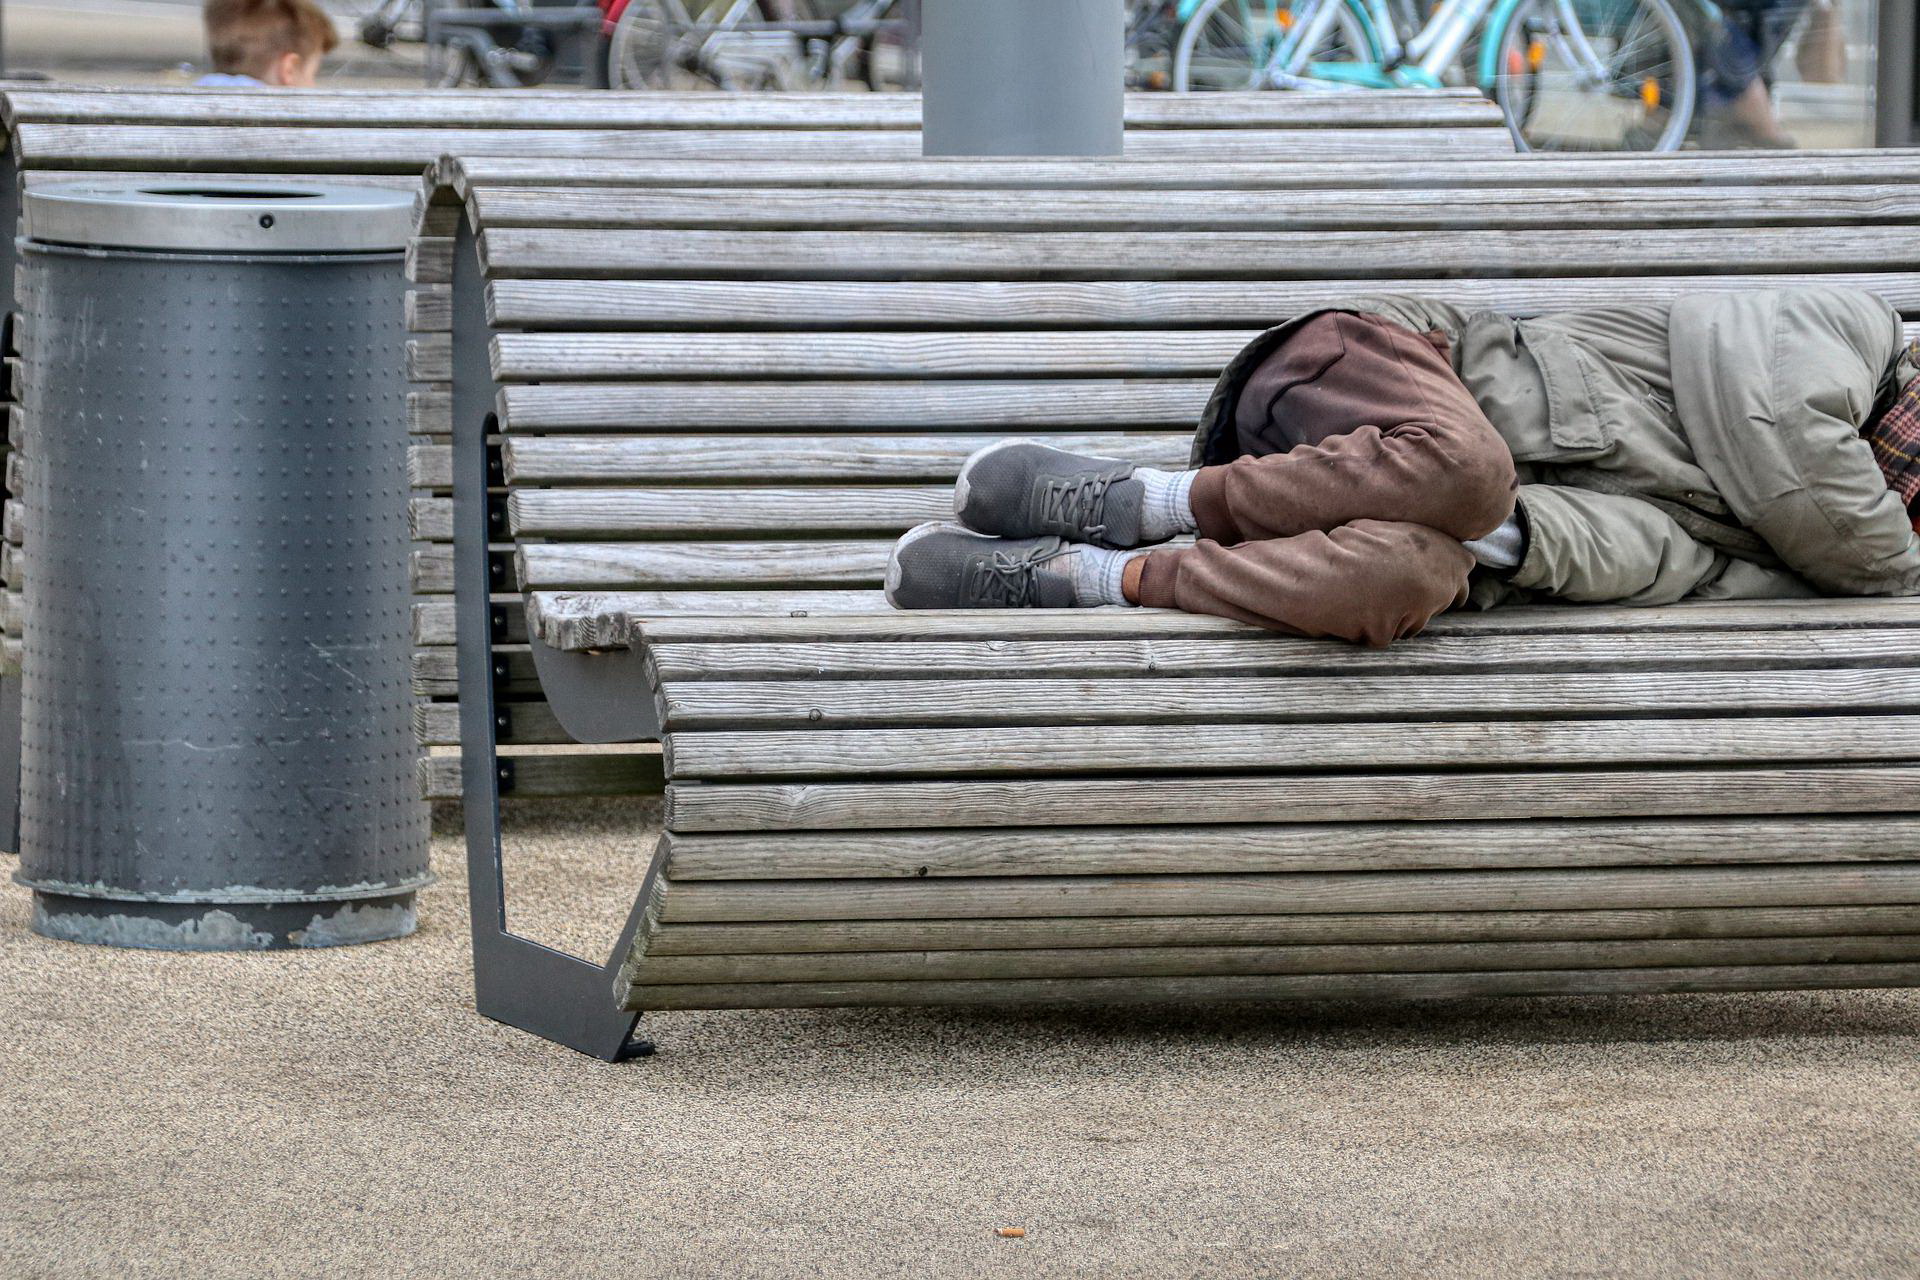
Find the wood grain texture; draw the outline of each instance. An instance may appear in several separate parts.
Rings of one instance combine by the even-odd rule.
[[[897,535],[919,522],[952,518],[953,496],[951,485],[909,487],[871,486],[809,488],[733,487],[518,489],[509,498],[509,522],[516,536],[579,537],[602,536],[648,537],[678,535],[725,536],[752,532],[789,536],[814,531],[857,531]]]
[[[1476,722],[1376,722],[1335,724],[1233,724],[1198,722],[1085,728],[1008,726],[851,730],[823,729],[807,732],[679,731],[665,741],[668,776],[677,779],[749,779],[779,777],[1026,777],[1077,773],[1178,774],[1187,772],[1284,773],[1304,769],[1388,769],[1517,767],[1910,760],[1920,755],[1920,715],[1827,716]]]
[[[416,387],[407,394],[407,430],[413,434],[447,435],[452,431],[450,391]]]
[[[1742,227],[1737,235],[1723,228],[1363,231],[1324,231],[1309,237],[1279,237],[1263,232],[1222,231],[1178,239],[1147,232],[1051,232],[1026,235],[983,232],[501,229],[482,232],[481,256],[490,274],[510,278],[559,274],[586,277],[688,276],[714,278],[1022,279],[1071,276],[1111,279],[1247,279],[1507,273],[1592,275],[1631,261],[1639,272],[1878,270],[1902,256],[1907,229],[1890,226],[1831,226],[1818,228]]]
[[[1369,822],[1404,821],[1910,812],[1920,768],[1896,765],[1812,766],[1525,772],[1401,773],[1387,786],[1380,777],[1363,775],[1165,777],[1144,788],[1137,779],[1022,779],[677,785],[668,789],[666,827],[676,832],[906,829],[980,827],[1203,825],[1217,823]]]
[[[624,1007],[641,1010],[976,1004],[1069,1005],[1160,1002],[1460,998],[1524,995],[1635,994],[1920,986],[1920,963],[1890,963],[1691,968],[1554,970],[1487,973],[1315,975],[953,982],[631,986]]]
[[[743,461],[750,459],[752,477],[759,482],[835,481],[864,482],[953,481],[967,456],[1004,438],[998,435],[957,433],[937,435],[777,435],[743,436],[674,435],[608,438],[589,436],[511,437],[502,446],[507,483],[524,486],[736,481],[743,478]],[[1169,468],[1184,468],[1189,455],[1191,432],[1153,434],[1071,432],[1046,437],[1055,447]]]
[[[1590,716],[1649,717],[1708,712],[1733,715],[1920,710],[1920,666],[1901,669],[1737,672],[1695,670],[1665,673],[1568,671],[1500,675],[1281,676],[1231,675],[1089,678],[835,680],[831,678],[740,682],[687,681],[665,684],[668,731],[749,727],[862,729],[903,726],[1107,726],[1124,734],[1146,725],[1263,725],[1316,722],[1355,727],[1373,721],[1469,718],[1533,720]],[[1396,726],[1428,743],[1447,731],[1417,723]],[[1684,723],[1707,733],[1715,722],[1689,720]],[[1594,724],[1591,737],[1603,738],[1607,726]],[[1541,752],[1551,752],[1550,734],[1538,743]],[[1063,734],[1070,745],[1084,735]]]
[[[625,647],[630,643],[637,620],[688,614],[740,616],[782,616],[826,612],[842,615],[879,613],[890,609],[879,590],[828,589],[824,590],[693,590],[604,593],[529,593],[526,603],[529,628],[554,647],[575,651]]]
[[[1494,644],[1474,633],[1434,633],[1378,650],[1255,632],[1217,637],[1053,640],[804,641],[649,643],[649,663],[663,681],[731,679],[779,680],[949,676],[970,679],[999,675],[1174,676],[1230,671],[1243,678],[1420,674],[1700,670],[1722,679],[1743,678],[1762,690],[1766,676],[1730,674],[1784,668],[1906,667],[1920,661],[1911,629],[1888,628],[1681,632],[1663,636],[1659,644],[1630,644],[1611,634],[1504,635]]]
[[[720,228],[807,228],[1013,231],[1058,230],[1157,230],[1184,233],[1239,229],[1275,232],[1361,229],[1669,227],[1804,225],[1815,227],[1911,221],[1920,213],[1920,188],[1866,183],[1807,187],[1739,186],[1704,188],[1676,201],[1670,188],[1615,185],[1477,189],[1469,201],[1443,183],[1431,189],[1300,189],[1277,201],[1269,191],[1194,191],[790,188],[688,188],[476,187],[468,197],[477,221],[485,227]]]
[[[1149,947],[877,952],[872,953],[717,956],[647,956],[631,978],[641,984],[716,984],[1004,981],[1334,974],[1480,973],[1509,971],[1702,967],[1714,965],[1876,964],[1920,961],[1920,933],[1849,938],[1687,939],[1367,945],[1298,945],[1279,947],[1163,944]]]
[[[1023,830],[1015,840],[1002,830],[698,834],[668,833],[668,870],[677,885],[706,880],[777,879],[904,879],[995,876],[1136,875],[1692,865],[1739,863],[1904,860],[1920,853],[1920,818],[1884,815],[1831,817],[1604,819],[1577,821],[1297,824],[1144,828],[1120,838],[1104,827]]]
[[[659,757],[642,754],[601,754],[591,755],[526,755],[502,757],[511,775],[509,794],[520,796],[591,796],[641,793],[660,790]],[[437,755],[422,758],[417,771],[420,794],[426,799],[460,799],[464,793],[461,766],[458,756]]]
[[[568,382],[586,380],[848,377],[897,378],[1067,376],[1211,377],[1260,332],[1256,330],[1079,330],[1071,332],[831,333],[500,334],[492,342],[493,375],[500,381]],[[409,355],[424,379],[436,380],[438,368],[451,364],[451,344],[438,344],[430,334],[409,344]]]
[[[405,322],[408,330],[414,332],[444,332],[451,329],[452,317],[452,294],[450,285],[426,284],[408,290],[405,301]]]
[[[601,128],[918,128],[921,114],[919,94],[811,93],[718,94],[693,92],[559,92],[530,89],[503,96],[495,91],[362,89],[294,93],[158,90],[85,91],[65,89],[8,92],[8,123],[183,124],[336,127],[347,123],[375,127],[498,126],[556,129]],[[1505,128],[1497,107],[1468,89],[1344,95],[1208,95],[1128,94],[1124,108],[1125,123],[1133,128],[1387,126]]]
[[[322,173],[417,173],[446,155],[597,159],[790,160],[805,158],[837,164],[869,160],[911,161],[921,158],[918,129],[733,129],[395,127],[286,128],[267,125],[133,124],[113,126],[25,123],[14,129],[15,153],[30,168],[176,170],[208,169]],[[1263,153],[1329,159],[1363,152],[1376,158],[1424,159],[1512,154],[1511,138],[1490,129],[1395,127],[1324,128],[1196,128],[1134,131],[1126,139],[1126,156],[1140,159],[1229,161]]]
[[[431,445],[414,444],[408,448],[408,480],[410,488],[451,491],[453,483],[453,451],[450,445],[437,444]]]
[[[661,923],[811,920],[1310,914],[1318,912],[1568,910],[1581,909],[1920,904],[1920,863],[1417,872],[1413,871],[1268,875],[1075,876],[893,880],[836,880],[671,882],[661,901]]]
[[[1315,281],[950,281],[946,282],[623,280],[544,279],[495,281],[487,290],[496,324],[508,328],[819,328],[837,325],[895,325],[923,329],[1046,325],[1095,327],[1193,325],[1255,327],[1368,292],[1433,292],[1460,306],[1502,308],[1521,315],[1592,305],[1659,304],[1696,292],[1820,284],[1875,292],[1903,311],[1920,310],[1920,277],[1891,270],[1813,274],[1637,275],[1488,279],[1344,279]]]
[[[648,956],[738,955],[983,949],[1149,947],[1165,945],[1250,946],[1600,940],[1654,938],[1850,937],[1914,933],[1919,905],[1760,908],[1645,908],[1569,911],[1376,912],[1299,915],[1101,917],[769,922],[676,925],[649,940]]]
[[[794,588],[829,585],[878,586],[894,540],[883,540],[707,542],[521,544],[516,553],[522,584],[529,588],[572,588],[682,586],[714,587],[758,585]]]
[[[1191,432],[1213,388],[1214,378],[1199,379],[971,380],[878,382],[836,380],[759,382],[753,385],[708,381],[596,386],[559,384],[504,387],[500,399],[503,427],[510,432],[595,431],[640,432],[885,431],[916,435],[947,430],[1013,432],[1036,428],[1156,429]]]
[[[1838,183],[1911,184],[1920,174],[1912,152],[1843,150],[1790,154],[1571,154],[1483,156],[1456,159],[1375,157],[1363,151],[1342,160],[1264,159],[1250,152],[1233,158],[1169,164],[1123,159],[1021,158],[939,158],[821,164],[805,158],[735,159],[724,166],[667,157],[622,160],[462,154],[441,165],[440,180],[463,192],[491,185],[670,187],[695,186],[966,189],[1307,190],[1386,188],[1408,190],[1581,186],[1620,184],[1663,187],[1685,192],[1714,186],[1772,184],[1794,187]]]

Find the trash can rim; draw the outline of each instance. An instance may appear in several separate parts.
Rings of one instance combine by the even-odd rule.
[[[205,181],[184,175],[155,179],[64,182],[31,188],[24,195],[22,232],[28,241],[99,248],[233,253],[358,253],[403,251],[413,231],[414,197],[402,191],[346,184],[281,181]]]

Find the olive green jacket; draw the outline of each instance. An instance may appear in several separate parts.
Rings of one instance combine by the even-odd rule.
[[[1363,297],[1331,309],[1373,314],[1447,339],[1453,366],[1512,450],[1520,473],[1519,505],[1529,533],[1525,560],[1506,582],[1477,582],[1474,599],[1483,605],[1521,593],[1572,600],[1658,604],[1690,597],[1723,599],[1807,595],[1920,595],[1920,542],[1859,433],[1915,374],[1896,311],[1873,294],[1827,287],[1695,294],[1675,302],[1585,310],[1521,319],[1414,297]],[[1210,400],[1195,443],[1195,465],[1228,461],[1239,452],[1232,413],[1245,377],[1302,317],[1262,335],[1230,363]]]

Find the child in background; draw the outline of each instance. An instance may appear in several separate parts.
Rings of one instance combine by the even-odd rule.
[[[323,58],[339,44],[333,21],[313,0],[205,0],[203,17],[215,71],[195,82],[201,87],[267,87],[314,88]]]

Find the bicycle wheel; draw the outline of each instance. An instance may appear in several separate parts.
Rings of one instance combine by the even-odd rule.
[[[1282,36],[1295,22],[1291,0],[1204,0],[1181,29],[1174,56],[1173,89],[1178,92],[1260,89],[1274,87],[1268,77],[1269,64]],[[1337,6],[1336,19],[1317,48],[1298,50],[1292,61],[1297,68],[1309,61],[1378,61],[1372,39],[1345,0],[1319,0]]]
[[[1523,0],[1493,42],[1492,91],[1521,150],[1588,151],[1605,150],[1670,151],[1679,148],[1694,114],[1698,77],[1689,36],[1669,0]]]
[[[709,90],[729,87],[701,64],[694,20],[681,0],[628,0],[607,43],[607,80],[612,89],[645,90]]]

